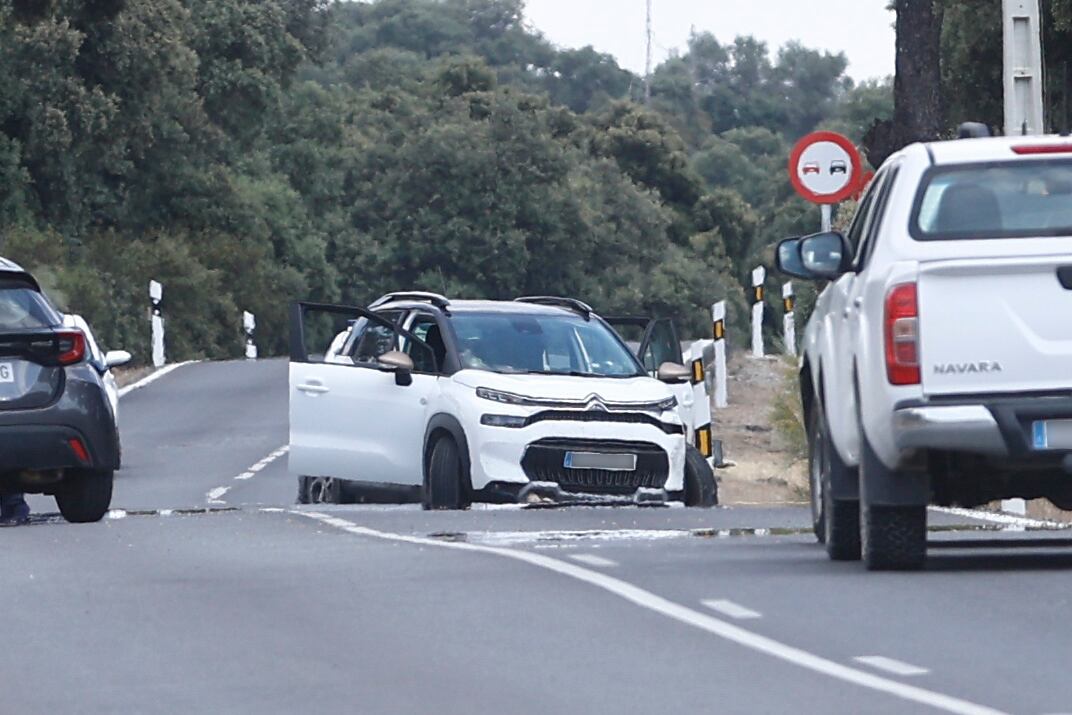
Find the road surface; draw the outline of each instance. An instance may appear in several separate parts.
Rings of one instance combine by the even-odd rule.
[[[978,518],[935,513],[929,566],[924,573],[865,573],[858,564],[831,564],[809,534],[804,507],[557,509],[477,508],[465,513],[424,513],[413,507],[295,507],[293,479],[286,474],[286,363],[263,361],[186,365],[122,399],[121,417],[126,466],[116,484],[115,513],[99,525],[71,526],[54,517],[51,499],[35,498],[36,522],[27,528],[2,530],[0,597],[8,609],[0,713],[173,713],[743,713],[1066,712],[1072,709],[1072,680],[1066,676],[1072,648],[1064,622],[1072,599],[1072,542],[1065,531],[1006,531]]]

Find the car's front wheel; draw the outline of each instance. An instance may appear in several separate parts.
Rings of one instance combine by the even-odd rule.
[[[57,505],[64,519],[71,523],[91,523],[100,521],[109,510],[113,487],[113,470],[70,470],[55,495]]]
[[[457,444],[452,437],[444,436],[438,439],[433,447],[429,460],[423,492],[422,507],[427,510],[458,510],[468,507],[463,480],[463,466]]]
[[[692,445],[687,445],[684,484],[685,491],[684,500],[686,506],[708,508],[718,505],[718,488],[713,469],[697,448]]]
[[[858,499],[835,499],[832,483],[835,478],[845,481],[857,478],[852,469],[844,464],[831,441],[822,406],[817,404],[811,411],[809,430],[809,472],[813,529],[819,541],[824,544],[831,560],[846,561],[860,560],[861,556],[860,509]]]
[[[299,478],[299,504],[336,504],[343,503],[343,484],[341,480],[328,477],[314,477],[304,476]]]

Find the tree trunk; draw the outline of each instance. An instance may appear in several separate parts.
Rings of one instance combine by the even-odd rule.
[[[894,86],[895,104],[893,122],[876,122],[864,139],[864,146],[870,162],[876,167],[897,150],[913,142],[934,140],[940,137],[942,121],[940,45],[943,14],[939,0],[896,0],[896,74]]]

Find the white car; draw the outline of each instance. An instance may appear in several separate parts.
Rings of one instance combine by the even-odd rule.
[[[87,348],[87,362],[95,368],[101,376],[107,397],[112,409],[112,414],[118,427],[119,389],[112,368],[128,364],[132,359],[131,353],[123,350],[116,350],[105,353],[101,350],[87,321],[81,315],[67,314],[62,317],[65,327],[75,328],[79,330],[85,335]]]
[[[819,297],[805,333],[801,377],[802,397],[809,416],[813,514],[816,533],[834,559],[864,559],[869,568],[919,568],[925,561],[927,504],[974,506],[1005,498],[1047,498],[1062,509],[1072,506],[1072,142],[1059,136],[974,139],[911,145],[884,163],[861,202],[847,236],[831,233],[787,240],[777,248],[779,268],[788,275],[830,282]]]
[[[690,505],[711,506],[717,502],[717,487],[709,464],[688,441],[671,384],[688,383],[692,371],[676,363],[662,364],[654,380],[618,335],[584,303],[566,298],[528,298],[510,302],[454,301],[429,293],[394,293],[367,308],[299,303],[292,308],[290,383],[290,470],[299,480],[300,503],[359,501],[421,501],[426,508],[464,508],[473,501],[501,502],[568,501],[582,494],[642,502],[683,501]]]

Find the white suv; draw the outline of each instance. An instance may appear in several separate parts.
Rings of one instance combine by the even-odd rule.
[[[909,146],[885,162],[861,202],[848,234],[828,233],[784,241],[777,250],[779,269],[792,276],[827,281],[806,329],[801,374],[802,397],[809,419],[813,514],[816,533],[834,559],[864,559],[869,568],[919,568],[926,555],[926,508],[927,504],[974,506],[1005,498],[1047,498],[1061,508],[1072,508],[1072,140],[1055,136],[961,140]]]
[[[511,302],[454,301],[429,293],[393,293],[367,308],[300,303],[292,308],[290,384],[290,471],[298,477],[300,503],[421,501],[426,508],[464,509],[473,500],[493,502],[568,501],[578,495],[612,497],[639,502],[674,500],[705,507],[717,502],[716,484],[708,462],[688,443],[671,384],[688,383],[693,371],[674,363],[661,364],[654,380],[616,332],[579,300],[532,297]]]

